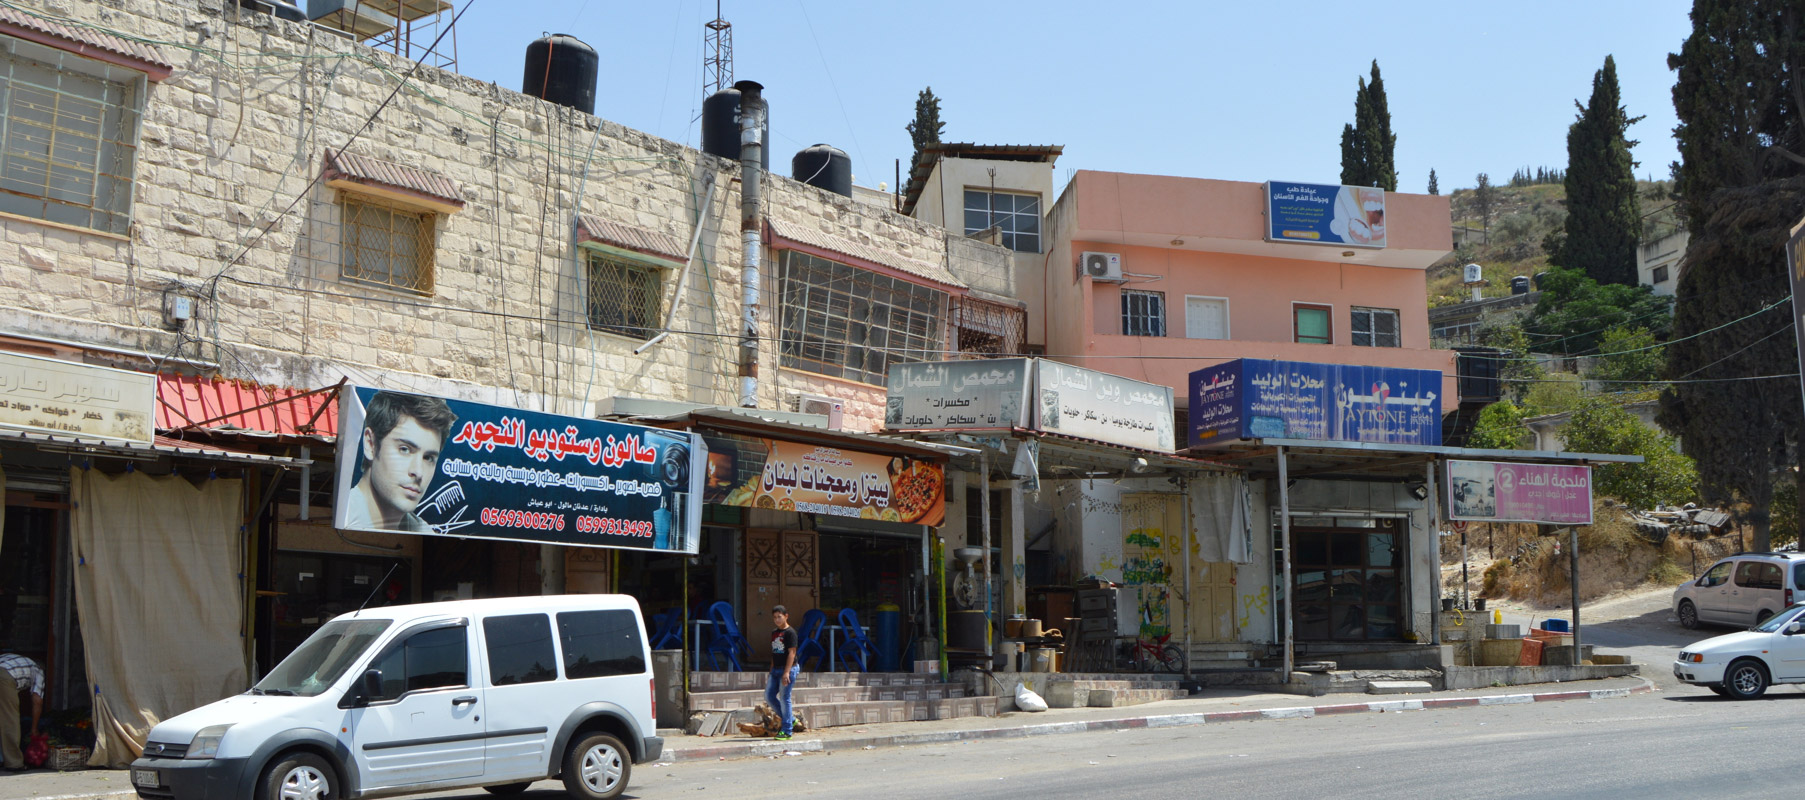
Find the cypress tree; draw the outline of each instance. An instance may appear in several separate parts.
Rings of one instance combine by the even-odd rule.
[[[905,128],[911,137],[914,149],[910,162],[910,170],[918,163],[923,150],[927,145],[939,143],[945,126],[940,117],[940,99],[932,93],[931,86],[922,90],[918,95],[915,108],[915,117]]]
[[[1345,125],[1341,138],[1342,162],[1341,183],[1345,185],[1374,186],[1396,192],[1397,178],[1394,154],[1396,135],[1392,132],[1387,101],[1376,59],[1372,65],[1370,85],[1364,77],[1357,81],[1355,118],[1352,124]]]
[[[1430,195],[1439,195],[1439,190],[1437,178],[1435,170],[1431,168],[1428,179],[1427,192]]]
[[[1640,227],[1639,201],[1630,149],[1636,143],[1625,138],[1627,127],[1641,118],[1630,118],[1621,104],[1614,59],[1607,54],[1602,68],[1595,73],[1591,97],[1585,105],[1575,104],[1580,113],[1568,132],[1569,165],[1565,181],[1568,212],[1565,224],[1565,242],[1555,260],[1563,266],[1580,269],[1599,283],[1638,284],[1635,263]]]

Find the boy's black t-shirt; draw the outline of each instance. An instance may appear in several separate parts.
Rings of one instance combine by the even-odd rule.
[[[796,631],[792,626],[781,629],[774,629],[771,637],[772,671],[781,670],[788,664],[788,656],[798,645],[799,637]]]

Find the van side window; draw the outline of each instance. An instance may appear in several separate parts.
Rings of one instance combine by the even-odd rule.
[[[1781,589],[1782,570],[1776,565],[1762,562],[1748,561],[1738,565],[1735,580],[1737,586],[1747,588],[1770,589]]]
[[[552,640],[549,617],[545,614],[521,614],[485,618],[482,623],[488,652],[491,686],[501,686],[549,681],[557,678],[556,661]]]
[[[401,643],[393,645],[372,664],[372,668],[381,670],[383,677],[382,695],[371,700],[393,700],[407,692],[467,686],[468,648],[466,627],[456,626],[435,628],[410,635]]]
[[[1725,562],[1715,566],[1699,579],[1697,585],[1701,587],[1713,587],[1722,585],[1729,580],[1731,570],[1735,564],[1731,562]]]
[[[565,675],[570,679],[643,674],[646,667],[640,627],[631,611],[624,610],[565,612],[557,614],[564,655]]]

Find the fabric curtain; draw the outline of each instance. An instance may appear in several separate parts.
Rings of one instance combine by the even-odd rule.
[[[242,646],[243,600],[241,582],[243,502],[241,480],[208,479],[198,486],[179,476],[153,477],[134,471],[110,476],[95,470],[75,469],[71,474],[73,584],[86,655],[87,675],[93,686],[96,744],[89,766],[122,768],[140,754],[150,730],[162,720],[247,689],[248,678]]]
[[[1251,501],[1248,480],[1242,475],[1224,475],[1198,479],[1192,484],[1200,494],[1195,556],[1203,562],[1251,563]]]

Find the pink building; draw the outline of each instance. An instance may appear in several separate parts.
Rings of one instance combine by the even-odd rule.
[[[1182,405],[1191,371],[1238,357],[1441,370],[1444,412],[1458,405],[1453,351],[1431,349],[1426,297],[1425,269],[1451,250],[1449,199],[1443,196],[1385,193],[1382,221],[1385,248],[1267,240],[1267,191],[1263,184],[1108,172],[1079,171],[1047,216],[1044,337],[1048,355],[1092,369],[1173,387]],[[1096,274],[1087,274],[1085,254],[1097,254]]]

